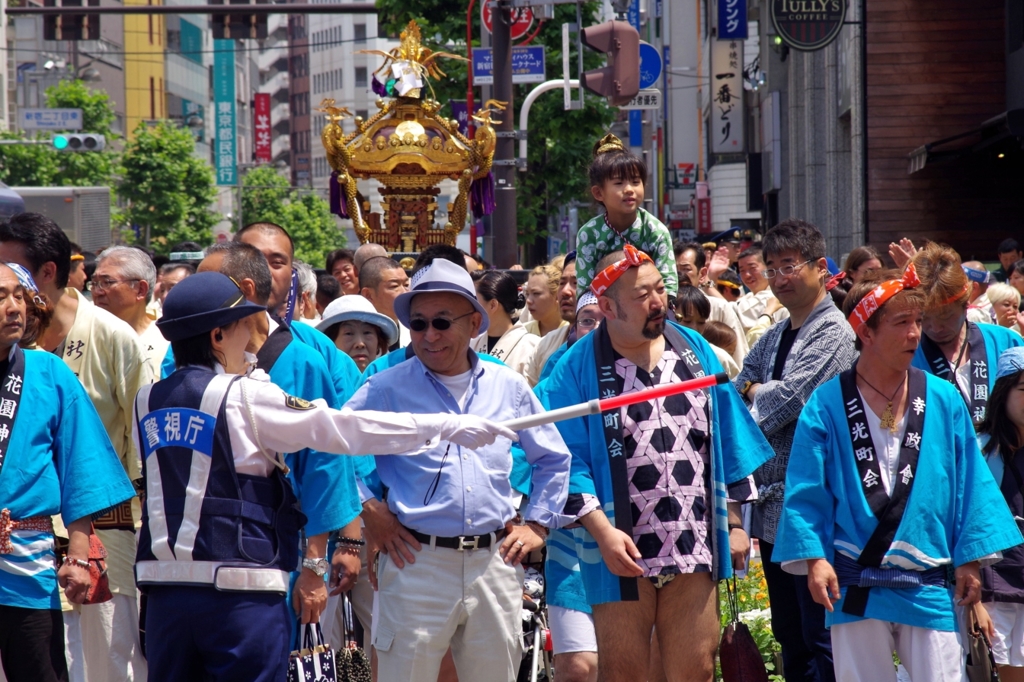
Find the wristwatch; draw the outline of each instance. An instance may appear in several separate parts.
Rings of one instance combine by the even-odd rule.
[[[330,569],[330,563],[324,558],[305,558],[302,562],[302,567],[310,570],[319,577],[324,576]]]

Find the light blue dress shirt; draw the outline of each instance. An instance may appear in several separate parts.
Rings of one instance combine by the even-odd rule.
[[[403,525],[424,534],[448,537],[485,534],[503,528],[516,514],[509,477],[512,466],[511,440],[500,438],[492,445],[473,451],[442,440],[436,448],[411,456],[376,456],[376,469],[387,492],[387,504]],[[522,511],[524,518],[547,527],[560,527],[576,520],[562,514],[567,497],[571,455],[554,424],[519,431],[520,443],[533,470],[531,496]],[[459,405],[444,385],[415,357],[384,372],[371,376],[346,405],[350,409],[419,413],[460,413]],[[505,365],[480,361],[475,353],[470,353],[472,376],[465,400],[465,412],[501,422],[545,411],[524,379]]]

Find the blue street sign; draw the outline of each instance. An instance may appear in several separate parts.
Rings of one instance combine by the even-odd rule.
[[[719,40],[744,40],[748,38],[747,12],[747,0],[718,0],[718,32],[717,36]]]
[[[83,115],[81,108],[24,108],[19,110],[19,123],[22,130],[82,130]]]
[[[662,71],[662,60],[657,48],[643,41],[640,41],[639,51],[640,61],[640,89],[644,89],[654,87],[660,78]]]
[[[512,47],[512,80],[513,84],[528,83],[540,83],[546,81],[545,70],[545,54],[543,46]],[[475,85],[493,85],[493,53],[491,48],[474,48],[472,52],[473,80]]]

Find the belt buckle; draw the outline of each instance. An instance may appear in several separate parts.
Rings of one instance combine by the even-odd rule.
[[[459,544],[457,548],[458,551],[475,550],[479,548],[479,542],[480,536],[473,536],[472,541],[467,542],[467,536],[459,536]]]

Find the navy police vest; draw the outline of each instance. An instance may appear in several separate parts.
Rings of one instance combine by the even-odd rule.
[[[137,553],[136,576],[138,584],[210,585],[222,590],[287,591],[289,572],[297,569],[299,561],[299,531],[305,523],[291,485],[277,467],[268,477],[240,474],[235,469],[224,406],[228,390],[237,377],[198,367],[186,367],[140,392],[135,403],[146,493]]]

